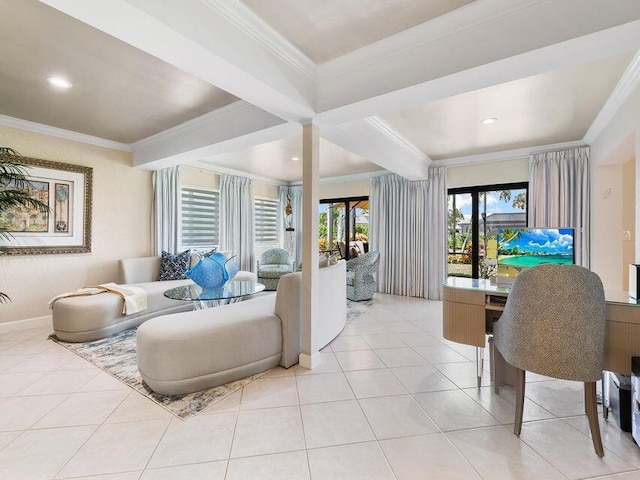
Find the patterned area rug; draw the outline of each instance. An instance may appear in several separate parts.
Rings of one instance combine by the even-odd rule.
[[[131,328],[109,337],[91,342],[79,343],[70,343],[59,340],[55,335],[51,335],[51,339],[95,365],[154,401],[182,419],[186,419],[196,414],[212,404],[221,400],[264,374],[262,373],[217,387],[189,394],[174,396],[161,395],[150,390],[141,378],[137,367],[136,344],[136,328]],[[355,302],[347,301],[347,324],[357,319],[373,305],[372,301]]]
[[[189,394],[172,396],[158,394],[149,389],[140,376],[137,366],[136,345],[136,328],[131,328],[112,336],[91,342],[79,343],[72,343],[64,342],[51,335],[51,339],[95,365],[154,401],[178,417],[186,419],[196,414],[212,404],[217,402],[264,374],[262,373],[220,386]]]

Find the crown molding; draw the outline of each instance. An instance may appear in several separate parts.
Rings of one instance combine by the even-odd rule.
[[[401,147],[412,155],[420,158],[429,162],[432,160],[422,151],[410,142],[389,124],[379,116],[373,116],[371,117],[367,117],[364,121],[372,126],[389,139]]]
[[[188,134],[224,120],[228,117],[237,115],[245,111],[257,108],[244,100],[238,100],[237,101],[214,110],[153,135],[133,143],[131,147],[133,151],[160,143],[165,142],[180,136]]]
[[[640,51],[638,51],[627,67],[613,90],[600,111],[592,123],[584,137],[583,141],[588,144],[592,144],[602,132],[617,112],[625,103],[640,84]]]
[[[589,146],[582,140],[576,141],[553,144],[541,145],[501,151],[459,157],[443,160],[439,160],[433,161],[432,166],[436,167],[440,166],[447,167],[452,167],[490,163],[505,160],[528,157],[533,154],[550,151]]]
[[[20,119],[4,115],[0,115],[0,125],[16,128],[42,134],[66,139],[92,145],[127,152],[132,152],[131,146],[127,144],[106,139],[60,128],[38,123]]]
[[[310,79],[316,80],[317,67],[315,63],[295,46],[263,20],[240,0],[200,0],[206,5],[242,31],[299,73]]]
[[[368,45],[323,64],[318,69],[318,81],[322,82],[350,74],[364,67],[387,62],[397,56],[441,41],[455,36],[463,32],[494,23],[532,8],[547,4],[552,0],[486,0],[481,2],[473,2],[433,19]]]
[[[261,176],[223,166],[213,164],[203,160],[199,160],[183,165],[187,166],[199,168],[219,174],[232,175],[251,179],[251,180],[279,186],[286,186],[290,183],[275,179]]]
[[[320,184],[328,184],[350,182],[366,180],[369,180],[373,177],[386,174],[393,173],[386,170],[379,170],[381,171],[365,172],[340,176],[321,178],[319,181]],[[304,182],[300,181],[290,182],[289,181],[288,186],[302,186]]]

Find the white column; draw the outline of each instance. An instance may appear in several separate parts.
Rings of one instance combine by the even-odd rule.
[[[635,132],[635,139],[636,143],[635,150],[635,221],[635,263],[640,265],[640,202],[640,129],[640,122],[638,122]]]
[[[302,324],[301,328],[302,344],[302,352],[299,357],[300,366],[310,369],[319,362],[318,351],[313,348],[313,325],[321,319],[316,318],[319,300],[318,269],[319,271],[318,240],[319,206],[319,134],[317,125],[310,123],[303,126],[303,185],[302,258],[302,282],[303,286],[302,297]]]

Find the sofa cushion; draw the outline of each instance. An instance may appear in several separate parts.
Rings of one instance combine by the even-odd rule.
[[[285,274],[293,272],[291,265],[281,264],[268,264],[266,265],[261,265],[258,276],[262,278],[278,278]]]
[[[187,278],[186,274],[190,263],[190,250],[186,250],[178,254],[171,254],[165,251],[162,251],[160,269],[159,280],[163,281],[172,280],[179,280]]]

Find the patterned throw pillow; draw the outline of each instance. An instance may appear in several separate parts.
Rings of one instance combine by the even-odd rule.
[[[190,256],[190,250],[185,250],[185,251],[175,255],[169,253],[165,251],[162,251],[160,270],[160,276],[159,280],[163,281],[170,280],[179,280],[187,278],[186,273],[189,268]]]
[[[209,257],[215,253],[216,253],[217,249],[217,247],[214,247],[213,249],[209,251],[202,254],[202,257]]]

